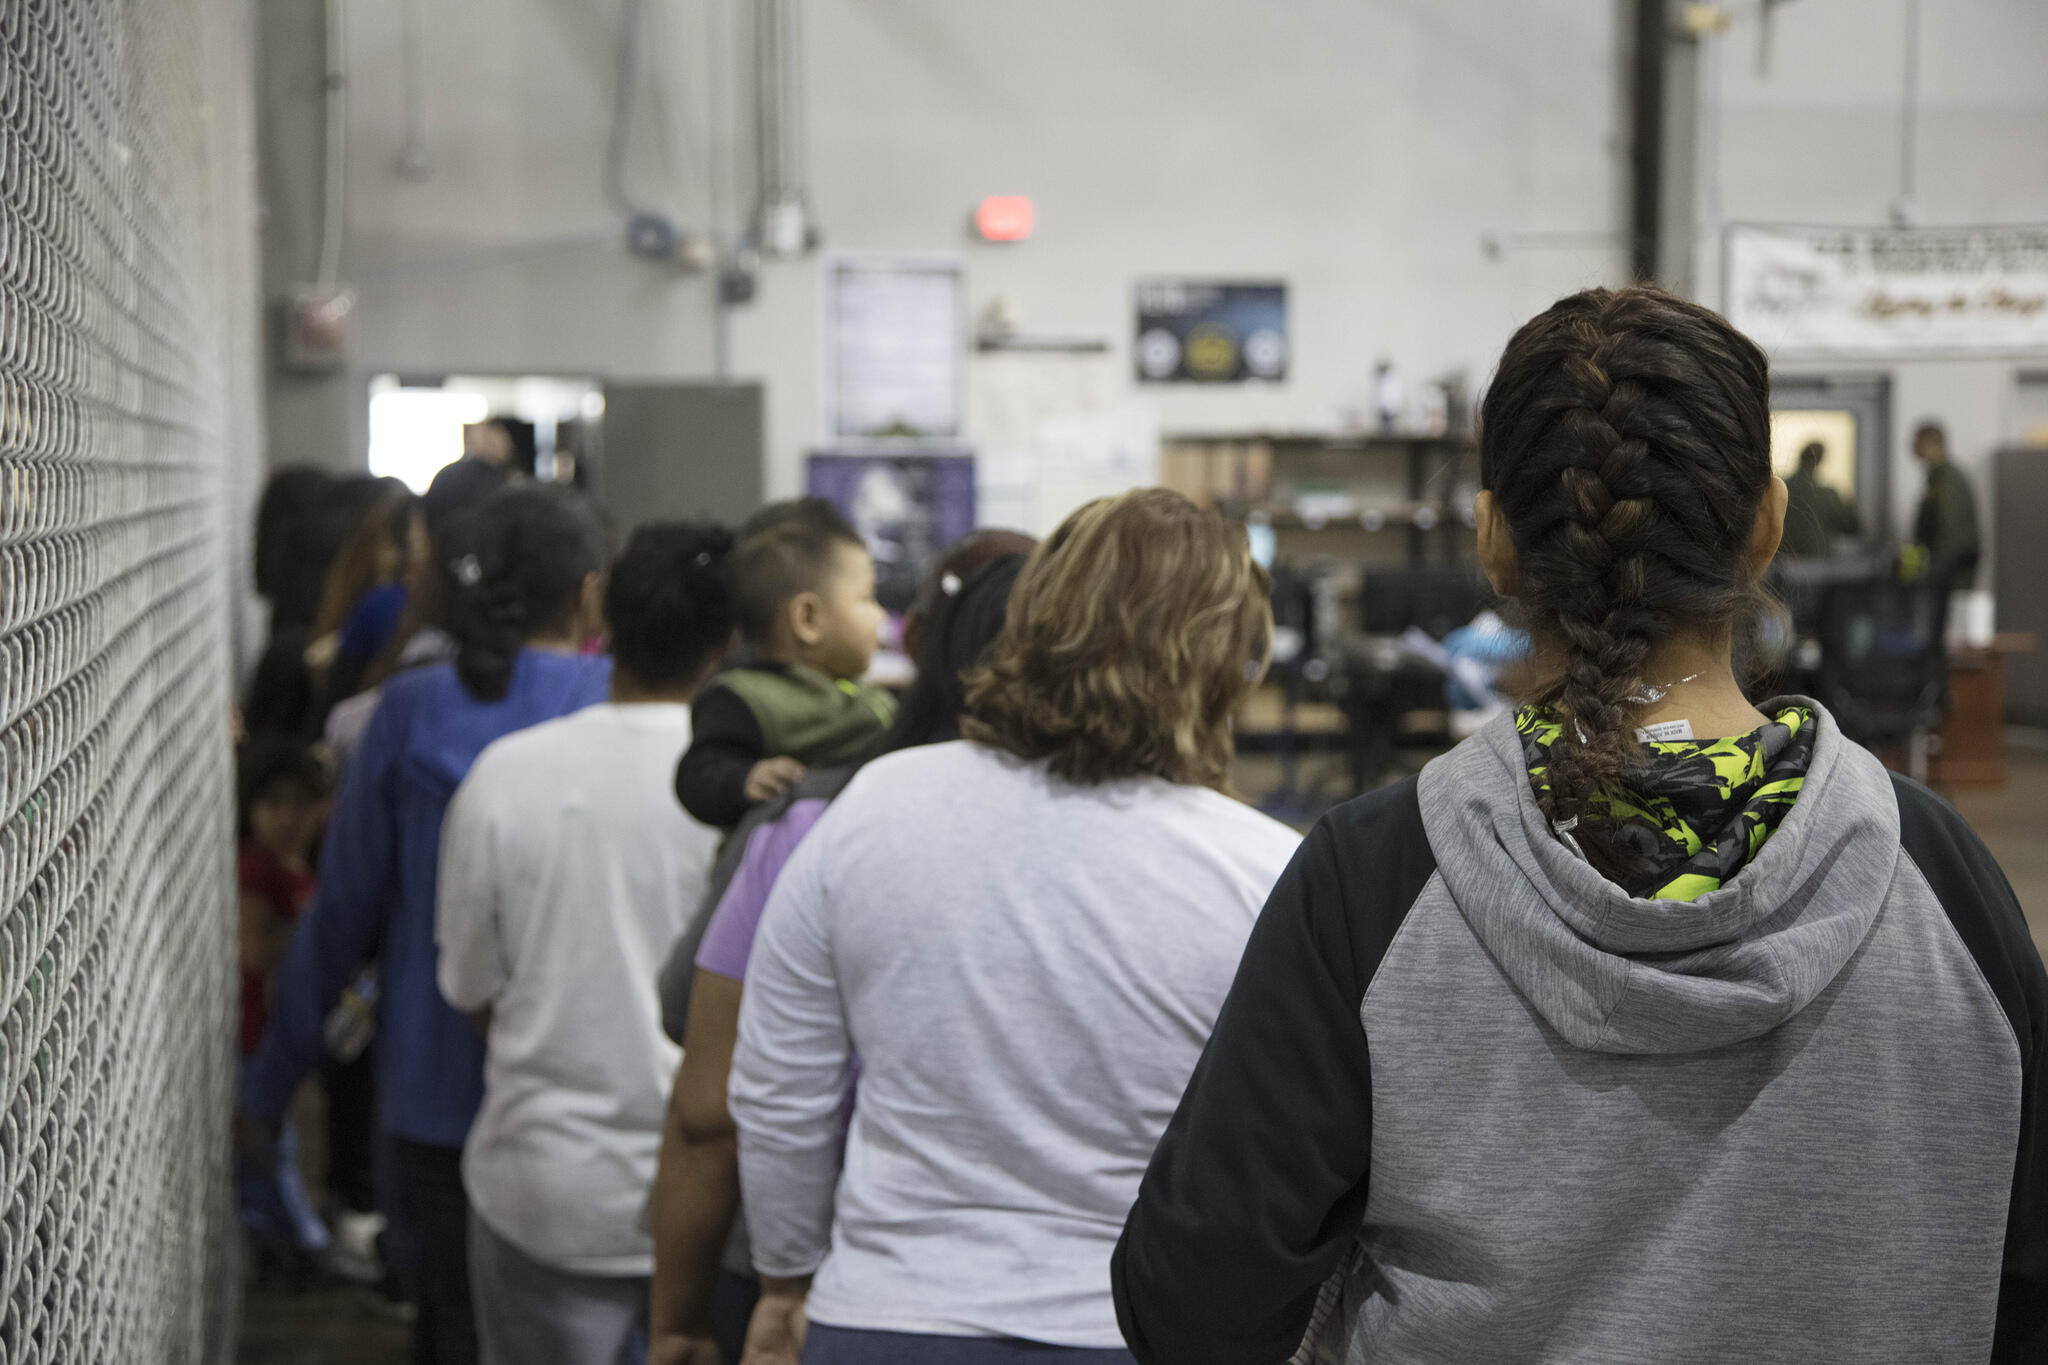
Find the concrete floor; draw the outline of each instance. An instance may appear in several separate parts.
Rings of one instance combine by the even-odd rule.
[[[242,1333],[237,1359],[243,1365],[401,1365],[408,1360],[409,1326],[371,1290],[335,1287],[292,1291],[276,1285],[253,1286],[245,1291]]]
[[[2037,945],[2048,957],[2048,749],[2009,747],[2010,780],[2004,790],[1954,792],[1952,799],[2001,864],[2029,921]]]
[[[336,1288],[292,1292],[274,1286],[248,1291],[239,1361],[244,1365],[400,1365],[406,1358],[407,1328],[368,1291]],[[2037,944],[2048,954],[2048,749],[2016,748],[2010,751],[2011,777],[2004,791],[1955,793],[1954,800],[2003,866],[2027,915]],[[1270,791],[1277,781],[1277,768],[1268,760],[1250,758],[1239,767],[1240,789],[1255,795]],[[1318,756],[1308,759],[1302,780],[1313,783],[1323,776],[1328,764]],[[1327,772],[1333,784],[1341,779],[1339,772]]]

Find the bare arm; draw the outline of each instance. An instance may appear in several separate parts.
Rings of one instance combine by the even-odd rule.
[[[727,1106],[727,1084],[736,1035],[743,985],[738,980],[699,969],[692,989],[684,1058],[671,1094],[653,1197],[653,1227],[656,1256],[650,1294],[650,1332],[653,1337],[709,1338],[712,1292],[740,1197],[736,1130]]]

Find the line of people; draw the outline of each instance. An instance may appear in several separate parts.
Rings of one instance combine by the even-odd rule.
[[[1480,559],[1534,641],[1510,712],[1411,779],[1331,813],[1305,840],[1233,797],[1231,721],[1271,648],[1269,588],[1240,531],[1174,493],[1144,489],[1083,506],[1043,543],[984,532],[940,558],[906,629],[917,681],[900,702],[863,684],[881,615],[866,548],[823,504],[777,504],[742,528],[642,527],[613,562],[587,505],[537,488],[496,492],[436,544],[454,659],[389,677],[343,779],[309,909],[278,966],[267,1026],[244,1071],[245,1143],[260,1164],[322,1049],[323,1024],[368,959],[378,958],[381,1113],[422,1361],[797,1365],[1033,1362],[2035,1360],[2048,1351],[2048,983],[2005,879],[1955,812],[1845,740],[1822,706],[1798,697],[1751,703],[1730,645],[1781,539],[1787,491],[1770,473],[1765,360],[1718,316],[1650,289],[1576,294],[1516,333],[1485,401]]]

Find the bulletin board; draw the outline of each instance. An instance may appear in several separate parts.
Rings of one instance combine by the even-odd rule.
[[[825,437],[830,442],[956,443],[963,434],[965,402],[965,285],[963,261],[951,255],[833,253],[823,261],[823,407]]]

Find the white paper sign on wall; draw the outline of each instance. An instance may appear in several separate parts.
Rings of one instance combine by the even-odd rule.
[[[1732,322],[1774,356],[1865,357],[2022,355],[2048,352],[2048,225],[1970,228],[1915,228],[1734,225],[1726,233],[1726,312]]]

